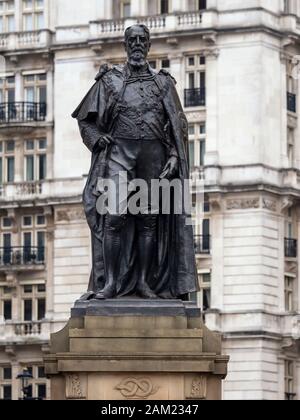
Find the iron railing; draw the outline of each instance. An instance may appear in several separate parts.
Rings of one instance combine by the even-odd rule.
[[[195,250],[196,254],[210,254],[211,248],[211,236],[209,235],[196,235],[194,236],[194,240]]]
[[[47,108],[46,103],[26,102],[8,102],[0,104],[0,124],[20,123],[33,122],[38,122],[45,121],[46,119]]]
[[[189,107],[204,106],[206,105],[206,89],[204,88],[196,88],[192,89],[185,89],[184,93],[184,97],[185,107]]]
[[[295,113],[297,112],[297,105],[296,94],[295,94],[288,92],[287,93],[287,107],[288,111]]]
[[[297,256],[298,250],[298,246],[297,241],[298,240],[285,238],[285,257],[290,258],[296,258]]]
[[[44,264],[45,260],[45,247],[29,247],[23,246],[25,247],[5,247],[0,248],[0,266],[11,266],[32,265],[39,265]]]

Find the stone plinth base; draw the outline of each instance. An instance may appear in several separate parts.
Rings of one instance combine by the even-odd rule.
[[[51,400],[72,399],[103,400],[185,400],[202,399],[217,400],[221,399],[221,381],[226,377],[228,358],[221,356],[221,344],[220,337],[210,332],[202,323],[199,311],[189,303],[178,301],[162,301],[124,300],[78,302],[72,310],[72,316],[65,329],[51,337],[51,354],[45,358],[46,372],[51,379]]]

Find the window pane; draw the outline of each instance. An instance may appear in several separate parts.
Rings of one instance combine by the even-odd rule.
[[[25,285],[23,288],[24,293],[32,293],[33,289],[32,285]]]
[[[205,162],[206,145],[206,142],[205,141],[201,141],[200,144],[200,166],[204,166]]]
[[[162,68],[168,68],[170,67],[170,63],[169,59],[165,59],[163,60],[162,61]]]
[[[11,400],[12,398],[12,386],[10,385],[3,385],[3,399],[6,400]]]
[[[12,379],[12,371],[11,367],[4,367],[3,370],[3,378],[4,380],[8,380]]]
[[[39,321],[44,319],[45,318],[46,308],[46,304],[45,299],[38,299],[38,319]]]
[[[14,182],[14,174],[15,168],[14,170],[15,162],[14,157],[10,157],[8,158],[7,159],[7,182]]]
[[[38,232],[37,235],[38,257],[37,255],[38,259],[39,262],[43,262],[45,259],[45,232]]]
[[[43,29],[45,25],[44,24],[44,13],[37,13],[36,16],[36,29]]]
[[[24,216],[23,219],[23,225],[26,226],[32,226],[32,217],[30,216]]]
[[[3,175],[2,177],[3,169],[3,164],[2,157],[0,157],[0,184],[4,183],[3,182]]]
[[[8,228],[12,226],[12,219],[7,217],[3,218],[3,226],[4,228]]]
[[[195,165],[195,146],[194,142],[191,142],[190,140],[189,145],[189,152],[190,162],[190,166],[192,169]]]
[[[161,8],[160,12],[161,14],[165,14],[169,13],[169,0],[161,0],[160,3],[161,7],[159,8]]]
[[[46,139],[42,139],[40,140],[39,141],[39,150],[45,150],[47,147],[47,141]]]
[[[33,140],[30,140],[26,141],[26,150],[34,150],[34,142]]]
[[[26,88],[25,91],[25,97],[27,102],[33,102],[35,101],[34,88]]]
[[[14,32],[15,30],[15,21],[14,16],[8,16],[7,19],[8,32]]]
[[[43,8],[44,6],[44,0],[36,0],[36,4],[35,2],[37,8]]]
[[[6,152],[14,152],[15,148],[15,143],[12,139],[11,141],[7,141],[6,144]]]
[[[34,29],[33,26],[33,16],[30,14],[28,14],[24,16],[24,30],[27,31],[32,31]]]
[[[34,181],[34,156],[27,156],[25,157],[26,163],[26,181]]]
[[[44,293],[46,292],[46,288],[45,284],[39,284],[37,288],[38,289],[38,293]]]
[[[38,392],[37,392],[39,400],[40,399],[46,399],[46,385],[44,384],[38,384],[37,386]]]
[[[195,64],[195,58],[193,57],[189,57],[188,60],[188,65],[190,66],[194,66]]]
[[[39,155],[38,160],[39,158],[39,180],[43,180],[46,179],[46,169],[47,171],[46,164],[46,155]]]
[[[5,321],[13,320],[12,319],[12,301],[10,300],[6,300],[3,302],[4,310],[4,317]]]
[[[3,21],[3,17],[0,17],[0,33],[3,33],[4,32]]]
[[[47,377],[45,375],[45,370],[43,366],[39,366],[38,369],[38,378],[43,378]]]
[[[37,216],[37,225],[42,226],[40,225],[44,225],[46,224],[46,220],[45,216],[41,215]]]
[[[40,87],[39,90],[39,102],[42,103],[46,103],[47,101],[47,91],[46,87]]]
[[[24,321],[32,321],[32,300],[24,300]]]
[[[151,68],[156,69],[157,66],[156,61],[149,61],[149,64]]]

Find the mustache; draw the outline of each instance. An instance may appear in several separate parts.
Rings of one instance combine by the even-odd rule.
[[[134,48],[133,50],[132,48],[132,53],[137,52],[139,52],[144,53],[144,49],[142,48]]]

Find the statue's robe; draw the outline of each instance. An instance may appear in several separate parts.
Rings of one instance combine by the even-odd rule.
[[[102,135],[113,133],[114,124],[120,111],[120,100],[122,96],[129,70],[126,64],[109,69],[103,66],[96,78],[96,82],[71,116],[78,120],[83,141],[92,153],[92,163],[86,186],[83,195],[83,202],[88,223],[92,233],[93,266],[87,296],[91,297],[95,293],[103,289],[106,284],[103,254],[104,216],[99,215],[96,209],[96,203],[99,196],[95,194],[98,178],[104,175],[105,160],[110,158],[107,149],[99,151],[98,142]],[[173,213],[169,215],[160,215],[158,221],[156,257],[153,262],[152,271],[148,281],[150,287],[160,298],[177,298],[197,290],[197,276],[194,245],[193,229],[190,223],[190,214],[185,213],[178,215]],[[170,148],[177,151],[179,163],[179,179],[183,182],[189,179],[188,154],[188,124],[179,99],[174,80],[166,71],[155,72],[149,65],[149,71],[154,77],[156,83],[160,90],[164,108],[170,123]],[[117,288],[118,297],[133,295],[137,284],[138,270],[134,222],[134,218],[130,218],[122,232],[122,246],[120,266]]]

